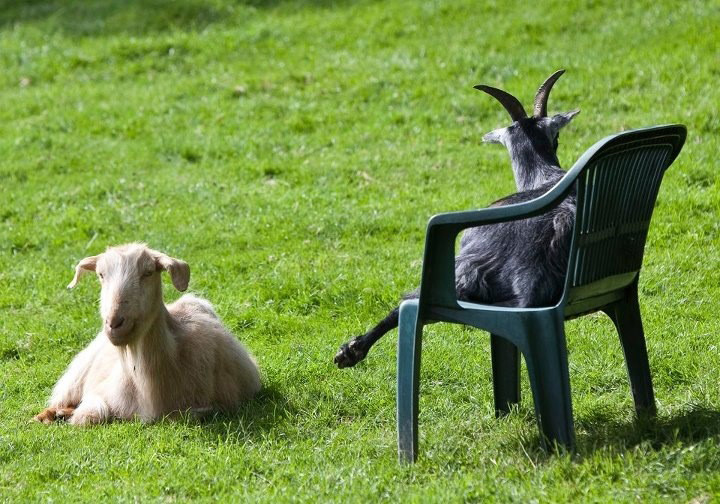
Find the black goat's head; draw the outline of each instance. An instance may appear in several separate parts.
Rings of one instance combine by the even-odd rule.
[[[532,117],[528,117],[522,105],[517,98],[502,90],[484,85],[478,85],[474,88],[486,92],[498,100],[509,113],[513,122],[510,126],[493,130],[483,136],[483,141],[489,143],[499,143],[505,145],[509,150],[521,144],[528,144],[541,154],[550,154],[555,157],[558,144],[559,130],[568,123],[579,113],[579,109],[547,117],[547,103],[550,91],[555,83],[564,72],[564,70],[559,70],[554,73],[541,85],[536,94],[534,102],[534,109]]]

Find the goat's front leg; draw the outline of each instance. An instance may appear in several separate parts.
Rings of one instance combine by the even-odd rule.
[[[354,338],[341,346],[334,359],[335,364],[340,368],[352,367],[365,358],[370,348],[383,336],[391,330],[398,327],[399,308],[395,308],[381,321],[378,324],[365,334]]]
[[[97,337],[73,359],[64,373],[53,388],[47,408],[38,414],[33,419],[42,423],[48,424],[58,419],[69,418],[81,400],[85,380],[90,368],[102,346],[104,342],[101,337]]]
[[[110,408],[107,403],[102,397],[93,394],[85,396],[80,404],[75,410],[69,419],[69,423],[76,426],[88,426],[103,423],[111,419]]]
[[[66,406],[64,407],[49,407],[33,417],[33,420],[45,424],[49,424],[57,420],[66,420],[71,417],[75,409],[73,406]]]
[[[137,392],[132,380],[123,374],[123,366],[117,363],[108,375],[93,385],[87,393],[83,395],[82,400],[69,420],[70,424],[78,426],[88,426],[108,422],[114,419],[128,420],[134,418],[139,411]]]

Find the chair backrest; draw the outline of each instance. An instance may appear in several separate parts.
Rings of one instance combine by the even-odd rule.
[[[637,276],[642,264],[645,243],[655,202],[664,173],[680,152],[686,138],[686,128],[680,124],[629,131],[604,139],[586,153],[577,163],[586,163],[577,180],[577,201],[576,220],[566,283],[566,314],[571,315],[593,310],[607,303],[613,295],[633,282]]]

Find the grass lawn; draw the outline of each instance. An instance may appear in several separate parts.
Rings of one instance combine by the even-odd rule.
[[[521,1],[181,0],[0,0],[0,501],[55,501],[229,499],[253,501],[635,501],[708,502],[720,494],[720,251],[720,37],[719,1]],[[419,279],[425,224],[433,213],[482,207],[515,189],[505,149],[480,145],[482,133],[508,124],[507,114],[495,100],[471,88],[480,82],[505,88],[529,103],[540,82],[558,67],[568,69],[550,97],[549,112],[583,109],[561,136],[559,157],[566,168],[595,141],[618,130],[672,122],[685,123],[690,131],[684,151],[666,175],[655,211],[641,281],[641,300],[659,411],[656,423],[636,424],[619,342],[609,320],[600,314],[567,324],[578,454],[549,456],[541,451],[526,377],[520,409],[501,421],[494,418],[487,333],[438,324],[426,330],[421,391],[421,457],[413,468],[397,465],[395,442],[395,332],[387,336],[356,369],[337,370],[331,360],[338,346],[382,317]],[[75,262],[110,245],[139,240],[191,263],[191,291],[211,299],[227,325],[258,356],[265,390],[235,415],[143,425],[135,421],[86,429],[30,423],[68,362],[99,330],[97,282],[92,277],[66,292]],[[166,300],[179,296],[165,280]]]

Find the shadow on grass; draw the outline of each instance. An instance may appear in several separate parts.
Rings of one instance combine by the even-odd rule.
[[[261,390],[254,399],[245,403],[236,411],[225,413],[216,413],[199,419],[187,419],[186,421],[199,423],[202,427],[203,435],[210,441],[228,443],[240,443],[263,436],[274,427],[295,415],[296,411],[288,399],[273,386],[267,386]]]
[[[720,436],[720,411],[702,406],[696,406],[689,410],[684,411],[669,417],[642,417],[627,421],[619,421],[607,414],[602,413],[579,419],[578,428],[584,432],[578,436],[578,445],[580,453],[590,453],[596,449],[605,447],[620,451],[625,450],[647,442],[654,449],[659,449],[665,446],[677,443],[693,444],[712,437]]]
[[[191,29],[200,30],[212,24],[226,21],[234,14],[236,6],[263,9],[273,8],[282,4],[294,7],[329,8],[352,4],[355,0],[238,0],[222,5],[218,2],[203,0],[178,0],[170,2],[162,0],[0,0],[0,29],[18,24],[44,24],[44,28],[59,30],[69,35],[82,36],[103,36],[116,33],[126,33],[136,35],[148,34],[177,29]]]
[[[533,413],[529,410],[525,411],[525,421],[535,427],[523,436],[505,439],[502,444],[503,448],[512,451],[518,451],[531,460],[533,464],[543,464],[551,461],[558,456],[569,456],[578,460],[592,456],[598,449],[620,454],[637,446],[645,444],[655,451],[677,443],[689,445],[720,436],[720,411],[699,405],[669,417],[636,417],[631,420],[619,421],[617,412],[598,412],[575,419],[577,451],[573,454],[568,452],[562,447],[547,451],[543,449]]]

